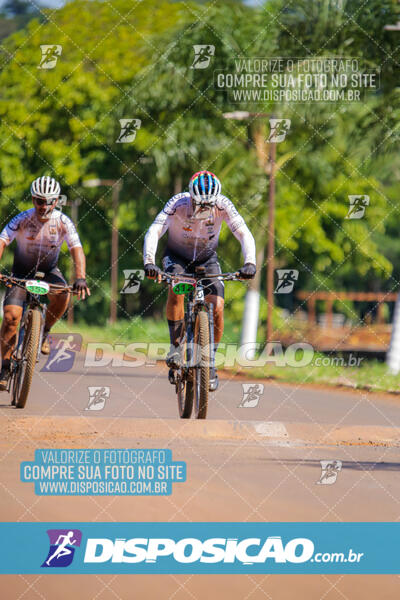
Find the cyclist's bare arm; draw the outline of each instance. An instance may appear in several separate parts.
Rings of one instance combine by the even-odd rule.
[[[70,249],[71,255],[74,263],[75,273],[75,279],[86,279],[86,262],[85,255],[81,246],[75,246]],[[78,293],[78,299],[85,299],[86,294],[83,289],[82,293]],[[87,290],[88,295],[90,295],[90,289]]]
[[[86,278],[86,261],[85,256],[83,250],[81,246],[78,246],[71,248],[70,252],[73,259],[75,271],[75,278]]]
[[[0,239],[0,260],[1,260],[4,250],[6,246],[6,244],[4,240]]]

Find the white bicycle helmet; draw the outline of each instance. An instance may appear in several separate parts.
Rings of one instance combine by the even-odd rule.
[[[31,193],[33,197],[42,198],[48,200],[53,200],[59,197],[61,189],[60,184],[53,178],[49,176],[42,176],[34,180],[31,185]]]
[[[189,192],[195,204],[212,206],[215,204],[217,198],[221,192],[221,184],[219,180],[212,172],[206,171],[201,171],[194,174],[190,180],[189,185]]]

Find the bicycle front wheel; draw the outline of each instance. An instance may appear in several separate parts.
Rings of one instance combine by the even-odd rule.
[[[190,418],[192,413],[194,392],[193,387],[193,382],[192,369],[187,366],[190,361],[190,359],[187,341],[184,341],[182,355],[184,360],[184,364],[176,373],[176,389],[179,414],[180,418]]]
[[[38,348],[40,339],[41,321],[42,316],[39,307],[33,309],[29,309],[26,317],[25,330],[21,355],[14,377],[12,395],[14,405],[18,408],[24,408],[26,404],[30,389],[38,353]]]
[[[194,337],[195,347],[197,351],[197,363],[194,369],[195,415],[195,419],[205,419],[207,415],[209,388],[210,347],[209,334],[209,316],[207,311],[202,310],[197,313],[195,324]]]
[[[180,418],[190,418],[192,413],[193,403],[193,383],[191,380],[185,379],[178,377],[176,385],[178,404],[179,414]]]

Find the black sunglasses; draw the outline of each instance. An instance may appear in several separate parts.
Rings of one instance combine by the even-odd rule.
[[[35,197],[37,196],[32,196],[32,198],[38,206],[42,206],[49,205],[53,204],[57,199],[58,198],[54,198],[49,200],[43,198]]]

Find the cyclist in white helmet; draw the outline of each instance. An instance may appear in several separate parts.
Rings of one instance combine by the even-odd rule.
[[[162,262],[164,271],[173,273],[194,272],[195,267],[204,265],[207,274],[222,273],[216,252],[222,223],[224,220],[241,244],[244,264],[239,273],[243,279],[252,279],[256,272],[256,256],[254,239],[245,222],[229,199],[221,194],[221,185],[218,178],[210,171],[200,171],[192,176],[189,185],[189,192],[177,194],[170,199],[158,215],[146,234],[144,246],[144,263],[146,276],[155,279],[159,272],[155,258],[159,239],[168,229],[168,239]],[[181,360],[180,343],[184,328],[184,297],[176,295],[169,289],[166,312],[170,334],[171,347],[167,357],[167,364],[171,369],[176,368]],[[214,304],[214,326],[215,352],[222,336],[223,330],[224,288],[223,282],[210,279],[205,281],[205,291],[206,301]],[[210,391],[214,391],[218,385],[217,369],[211,369],[210,374]]]
[[[76,280],[73,287],[78,293],[78,297],[83,299],[90,294],[85,277],[85,257],[78,234],[72,221],[56,207],[61,194],[60,184],[51,176],[43,176],[34,180],[31,185],[33,208],[18,214],[6,225],[0,234],[0,260],[6,247],[15,239],[16,243],[12,271],[12,275],[19,278],[33,278],[38,271],[44,273],[44,281],[54,284],[68,285],[57,265],[61,245],[66,241],[74,263]],[[2,363],[0,375],[0,390],[6,390],[9,377],[10,358],[16,342],[17,330],[22,315],[24,302],[26,298],[26,291],[20,287],[12,286],[6,290],[3,307],[3,320],[0,332]],[[63,294],[49,294],[49,303],[45,321],[43,341],[41,350],[43,354],[49,354],[50,348],[48,337],[49,332],[54,323],[62,317],[68,305],[70,293]]]

